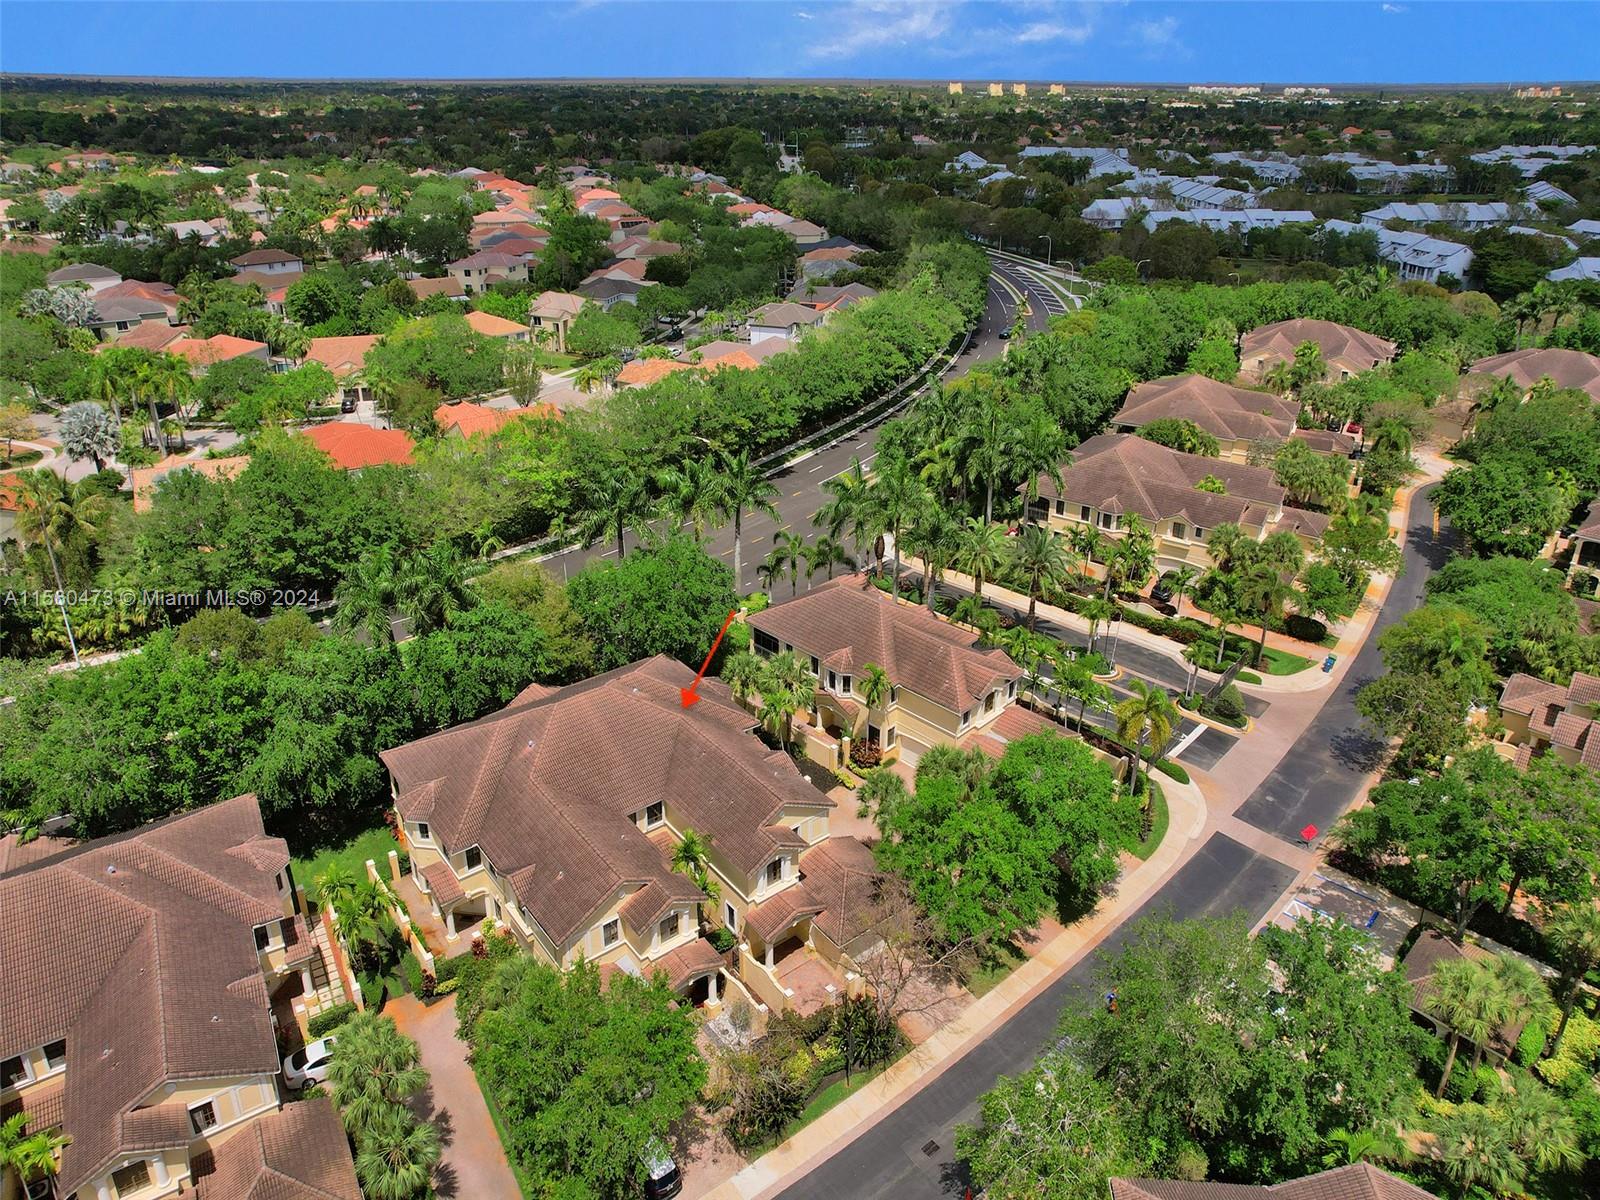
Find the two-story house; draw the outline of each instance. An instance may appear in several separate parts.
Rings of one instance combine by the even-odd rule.
[[[1218,441],[1219,458],[1235,464],[1247,464],[1253,444],[1282,442],[1292,437],[1304,441],[1320,452],[1348,455],[1356,445],[1348,435],[1325,430],[1297,428],[1298,402],[1269,392],[1239,388],[1196,373],[1147,381],[1132,389],[1111,424],[1117,432],[1133,432],[1157,420],[1187,420]]]
[[[1002,649],[980,648],[973,632],[942,620],[921,606],[900,602],[877,588],[863,575],[851,575],[824,584],[801,596],[747,617],[757,653],[795,652],[817,678],[817,723],[844,755],[844,739],[861,739],[913,767],[933,745],[966,745],[988,732],[1015,702],[1024,672]],[[890,685],[886,695],[869,704],[862,688],[872,665],[884,670]]]
[[[1508,677],[1500,701],[1500,715],[1505,728],[1502,750],[1519,767],[1525,767],[1532,758],[1551,753],[1571,765],[1580,765],[1600,773],[1600,676],[1577,672],[1567,685],[1559,685],[1519,672]]]
[[[266,248],[257,248],[228,260],[236,274],[248,273],[265,276],[277,276],[300,275],[304,269],[303,260],[298,256],[282,250]]]
[[[1110,540],[1122,537],[1129,515],[1136,514],[1152,532],[1158,571],[1183,566],[1205,569],[1213,565],[1205,539],[1219,524],[1232,523],[1256,541],[1283,530],[1295,533],[1308,550],[1319,542],[1329,520],[1327,514],[1285,507],[1285,489],[1277,483],[1271,469],[1176,451],[1130,434],[1109,433],[1089,439],[1074,450],[1071,463],[1061,468],[1062,486],[1043,474],[1036,482],[1038,499],[1029,504],[1029,518],[1062,532],[1088,525]]]
[[[1397,348],[1395,343],[1360,329],[1328,321],[1298,318],[1261,326],[1243,335],[1239,348],[1241,373],[1260,382],[1277,363],[1293,364],[1296,348],[1308,342],[1318,345],[1325,368],[1324,382],[1338,383],[1393,359]]]
[[[286,843],[265,835],[255,797],[243,796],[116,836],[27,856],[0,879],[0,1114],[26,1113],[29,1132],[57,1129],[69,1139],[60,1152],[56,1194],[87,1200],[153,1200],[194,1189],[201,1198],[253,1196],[251,1180],[270,1170],[290,1181],[327,1180],[324,1191],[275,1190],[274,1195],[360,1197],[344,1133],[326,1100],[280,1108],[279,1054],[269,996],[296,978],[315,950],[300,913]]]
[[[805,884],[815,868],[830,878],[841,870],[870,870],[871,854],[852,839],[828,838],[829,799],[800,775],[791,760],[754,736],[755,721],[717,681],[702,683],[700,702],[685,708],[680,694],[695,675],[680,663],[659,656],[556,690],[534,685],[496,714],[384,752],[402,832],[410,851],[412,878],[454,938],[485,919],[498,923],[539,960],[565,969],[580,959],[635,974],[664,973],[672,987],[695,1003],[718,1003],[733,978],[770,1006],[786,1005],[783,959],[824,957],[845,987],[862,917],[833,894],[822,904],[776,900]],[[721,892],[715,905],[687,874],[672,869],[673,850],[690,829],[709,844],[708,869]],[[737,972],[701,933],[700,917],[742,939]]]
[[[1529,347],[1476,360],[1468,368],[1469,374],[1494,376],[1511,380],[1526,394],[1542,379],[1548,378],[1557,388],[1581,390],[1600,402],[1600,356],[1563,348],[1537,348]]]
[[[525,283],[528,279],[528,258],[485,249],[478,251],[462,259],[449,263],[447,269],[449,276],[459,282],[467,296],[488,291],[494,283],[503,281]]]

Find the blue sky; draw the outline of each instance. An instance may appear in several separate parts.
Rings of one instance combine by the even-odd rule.
[[[1429,82],[1593,79],[1600,75],[1600,1],[1541,3],[1524,0],[1476,3],[1363,0],[1166,3],[1142,0],[579,0],[325,3],[318,0],[215,0],[202,4],[148,0],[26,2],[0,3],[0,70],[110,75],[465,78],[636,76],[834,77],[1273,82]]]

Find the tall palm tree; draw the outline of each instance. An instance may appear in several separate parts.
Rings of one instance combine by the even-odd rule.
[[[1481,963],[1466,958],[1439,962],[1423,1000],[1423,1008],[1444,1023],[1449,1030],[1447,1057],[1435,1095],[1442,1098],[1454,1067],[1462,1039],[1468,1040],[1477,1048],[1487,1043],[1503,1024],[1507,1008],[1503,992],[1496,980]]]
[[[977,398],[978,402],[956,433],[957,455],[963,466],[963,474],[969,483],[982,486],[985,491],[984,520],[993,522],[993,500],[997,481],[1012,459],[1016,436],[1016,428],[1006,405],[998,395],[988,394]]]
[[[1476,1188],[1482,1188],[1498,1196],[1519,1187],[1526,1169],[1512,1142],[1509,1128],[1495,1112],[1480,1104],[1468,1103],[1460,1106],[1442,1122],[1437,1134],[1442,1166],[1446,1175],[1460,1187],[1459,1196],[1465,1198]]]
[[[1038,598],[1043,588],[1060,586],[1070,570],[1066,549],[1059,536],[1044,526],[1027,524],[1013,543],[1010,558],[1012,567],[1027,580],[1029,603],[1027,623],[1030,631],[1036,629],[1036,607]]]
[[[786,574],[791,584],[791,596],[796,595],[799,572],[805,557],[805,544],[800,536],[790,531],[780,530],[775,536],[772,548],[757,572],[765,577],[770,591],[772,582]]]
[[[1098,630],[1102,624],[1108,625],[1117,610],[1114,604],[1098,596],[1092,596],[1079,604],[1079,612],[1089,623],[1089,638],[1087,651],[1093,654]]]
[[[477,595],[466,583],[463,564],[454,544],[447,540],[442,540],[405,560],[396,580],[395,599],[398,606],[410,621],[412,635],[421,636],[444,627],[455,614],[473,606]]]
[[[1535,1022],[1547,1029],[1556,1011],[1549,986],[1539,972],[1525,960],[1503,953],[1495,956],[1488,964],[1490,973],[1502,994],[1506,1009],[1506,1022],[1524,1026]],[[1480,1056],[1474,1058],[1475,1066]]]
[[[1067,530],[1066,536],[1070,547],[1079,560],[1081,576],[1086,587],[1089,579],[1089,567],[1095,555],[1100,554],[1104,557],[1104,540],[1100,533],[1090,524],[1075,524]]]
[[[392,913],[397,900],[389,887],[379,880],[368,878],[360,880],[344,900],[342,907],[336,907],[336,933],[349,949],[352,958],[363,968],[377,965],[384,957],[384,952],[396,936],[397,930]]]
[[[399,1105],[427,1085],[428,1074],[421,1066],[418,1043],[399,1032],[393,1020],[369,1010],[355,1013],[340,1027],[328,1068],[328,1085],[331,1099],[342,1112],[346,1129],[359,1140],[387,1109]]]
[[[1180,715],[1169,694],[1162,688],[1134,679],[1129,682],[1131,696],[1114,707],[1118,738],[1135,746],[1137,755],[1144,765],[1145,787],[1145,806],[1149,805],[1149,770],[1152,763],[1161,755],[1180,719]]]
[[[625,555],[625,533],[631,529],[637,534],[645,529],[657,510],[644,473],[631,464],[618,463],[599,470],[591,479],[576,515],[584,545],[591,545],[602,536],[614,536],[619,560]]]
[[[393,645],[394,639],[392,621],[398,592],[399,576],[393,544],[389,543],[366,552],[335,588],[332,627],[341,632],[364,630],[373,646]]]
[[[901,541],[904,530],[915,521],[929,500],[927,491],[904,460],[896,459],[885,465],[880,457],[880,466],[873,479],[869,493],[871,509],[875,515],[875,524],[890,536],[894,549],[891,583],[891,594],[898,598],[898,581],[901,564]]]
[[[974,582],[974,596],[981,602],[984,584],[1003,567],[1007,557],[1007,539],[1004,527],[969,516],[957,535],[952,565],[971,576]]]
[[[821,534],[801,551],[805,561],[808,579],[814,576],[818,571],[825,570],[828,580],[832,580],[836,566],[848,570],[855,570],[856,560],[846,552],[845,547],[833,535]]]
[[[1559,979],[1560,1010],[1561,1016],[1556,1035],[1547,1053],[1552,1056],[1559,1052],[1583,980],[1589,971],[1600,965],[1600,912],[1590,902],[1562,906],[1548,924],[1547,933],[1559,956],[1561,971]]]
[[[681,840],[674,846],[671,858],[671,870],[689,876],[704,895],[707,901],[714,903],[720,896],[720,888],[710,869],[710,841],[691,828],[685,827]],[[702,902],[696,901],[697,922],[703,923]]]
[[[923,584],[926,604],[930,612],[934,612],[937,586],[954,555],[960,530],[955,520],[942,504],[935,501],[925,506],[915,522],[906,532],[907,545],[923,560]]]
[[[1123,526],[1123,535],[1116,542],[1106,560],[1105,598],[1110,600],[1113,584],[1142,587],[1154,569],[1155,557],[1153,533],[1137,514],[1129,514]]]
[[[1238,595],[1239,603],[1260,621],[1261,630],[1254,661],[1259,665],[1264,654],[1269,624],[1276,617],[1281,616],[1285,606],[1296,594],[1293,588],[1284,580],[1275,566],[1264,562],[1255,564],[1239,582]]]
[[[746,514],[764,513],[777,520],[779,515],[773,502],[778,494],[777,488],[752,462],[747,452],[734,456],[724,452],[722,459],[722,481],[716,503],[718,510],[731,518],[734,534],[734,552],[733,561],[735,590],[742,594],[744,585],[742,571],[742,543],[743,521]]]
[[[79,662],[79,652],[67,609],[60,557],[65,550],[93,538],[106,507],[105,497],[87,491],[80,485],[69,485],[65,478],[46,468],[38,468],[15,475],[16,503],[14,530],[21,542],[44,548],[60,601],[61,612],[74,662]]]
[[[1181,616],[1181,605],[1183,597],[1199,576],[1199,572],[1195,568],[1183,566],[1169,571],[1166,576],[1167,585],[1173,596],[1176,614]]]
[[[1272,391],[1280,396],[1285,395],[1293,388],[1293,368],[1289,362],[1281,360],[1272,365],[1262,376],[1262,382]]]
[[[436,1125],[418,1118],[402,1106],[390,1106],[366,1128],[359,1139],[355,1165],[363,1195],[370,1200],[409,1200],[431,1193],[430,1182],[442,1154],[442,1142]]]
[[[697,541],[701,539],[707,527],[715,522],[718,512],[717,497],[722,482],[714,464],[705,460],[690,460],[677,467],[668,467],[657,475],[656,484],[663,497],[663,508],[676,525],[689,524]]]
[[[1057,684],[1064,695],[1077,699],[1079,703],[1077,727],[1081,730],[1084,726],[1087,707],[1094,707],[1097,712],[1109,710],[1113,693],[1105,684],[1095,678],[1089,667],[1079,659],[1062,657],[1054,665]]]
[[[871,480],[858,457],[853,457],[848,469],[822,483],[822,490],[830,497],[812,517],[814,526],[825,529],[830,536],[837,539],[848,534],[855,545],[858,557],[867,545],[883,531],[877,524],[877,514],[871,499]]]

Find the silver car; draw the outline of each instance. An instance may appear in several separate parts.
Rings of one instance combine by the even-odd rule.
[[[315,1083],[320,1083],[326,1080],[333,1048],[337,1040],[336,1036],[330,1035],[307,1045],[285,1057],[282,1063],[283,1078],[287,1087],[298,1090]]]

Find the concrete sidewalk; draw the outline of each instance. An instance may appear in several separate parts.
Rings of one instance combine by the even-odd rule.
[[[1061,932],[983,997],[857,1092],[708,1194],[709,1200],[750,1200],[773,1195],[803,1176],[815,1164],[870,1127],[910,1095],[933,1082],[948,1067],[1084,957],[1116,925],[1141,905],[1186,859],[1199,842],[1207,817],[1205,798],[1196,785],[1162,779],[1171,819],[1167,835],[1154,854],[1119,879],[1115,892],[1086,917]]]

